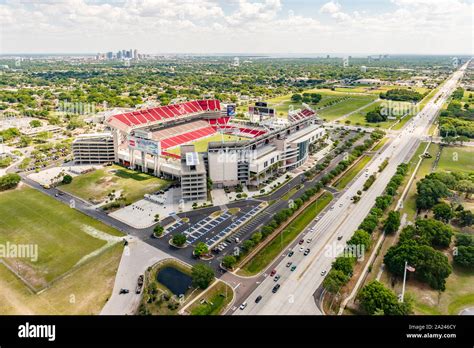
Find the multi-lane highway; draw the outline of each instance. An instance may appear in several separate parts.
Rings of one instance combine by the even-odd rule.
[[[455,88],[467,65],[466,64],[451,76],[426,106],[411,120],[404,127],[372,160],[361,173],[337,199],[328,211],[319,221],[310,223],[303,233],[305,241],[302,245],[304,249],[311,248],[310,252],[306,257],[298,244],[295,248],[293,256],[289,257],[287,249],[280,258],[281,260],[275,268],[276,274],[280,276],[279,281],[274,281],[274,277],[266,276],[264,280],[254,285],[255,288],[246,299],[239,299],[237,306],[244,301],[248,304],[243,310],[236,309],[234,314],[300,314],[321,314],[313,296],[323,280],[326,273],[330,270],[332,262],[340,252],[369,211],[373,205],[376,197],[382,194],[388,182],[394,174],[398,165],[411,157],[429,128],[440,108]],[[377,175],[377,179],[369,190],[363,193],[360,201],[356,205],[350,200],[363,185],[369,175],[378,171],[379,166],[385,158],[389,158],[389,164],[382,172]],[[274,294],[272,290],[277,283],[281,286]],[[288,262],[292,262],[292,266],[297,265],[292,272],[291,267],[287,267]],[[255,300],[259,296],[263,296],[257,304]]]

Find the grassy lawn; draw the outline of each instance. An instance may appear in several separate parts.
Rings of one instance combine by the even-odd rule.
[[[75,270],[65,277],[57,281],[50,287],[38,294],[34,294],[11,272],[5,266],[0,264],[0,315],[95,315],[99,314],[112,292],[116,274],[124,246],[120,243],[115,245]]]
[[[123,193],[128,203],[134,202],[143,198],[144,194],[158,191],[170,182],[160,179],[154,176],[128,169],[117,165],[103,168],[75,177],[71,184],[63,185],[60,188],[64,191],[81,198],[87,200],[94,202],[100,202],[106,199],[108,195],[113,191]]]
[[[474,172],[474,148],[470,147],[442,147],[441,155],[437,170],[438,169],[441,170],[457,172]]]
[[[367,113],[374,110],[379,107],[385,102],[380,101],[379,102],[372,104],[361,110],[351,115],[344,120],[350,120],[352,125],[362,125],[367,127],[378,128],[386,129],[393,125],[397,120],[388,120],[383,122],[375,123],[371,123],[367,122],[365,117]]]
[[[337,183],[333,186],[339,190],[342,190],[369,162],[371,160],[372,156],[365,155],[342,176],[337,182]]]
[[[46,195],[31,188],[25,187],[17,190],[0,193],[0,214],[2,222],[0,226],[0,243],[31,244],[38,246],[38,257],[36,261],[24,258],[5,259],[13,268],[20,269],[20,274],[26,278],[34,287],[40,289],[56,278],[69,270],[85,256],[108,244],[104,238],[115,236],[121,236],[120,232],[105,225],[61,203]],[[98,238],[92,237],[99,234]]]
[[[379,143],[377,143],[372,150],[373,151],[377,151],[381,149],[386,143],[389,139],[388,137],[384,137]]]
[[[221,142],[224,137],[224,142],[235,141],[239,141],[247,139],[247,138],[237,136],[233,135],[226,135],[216,134],[209,137],[192,142],[188,143],[194,145],[197,152],[206,152],[208,147],[207,147],[209,142]],[[165,151],[167,152],[179,155],[180,153],[180,148],[179,146],[172,149],[169,149]]]
[[[247,275],[254,275],[261,271],[271,263],[304,229],[333,199],[333,195],[326,191],[319,199],[314,202],[301,214],[291,223],[287,227],[281,234],[281,235],[273,240],[250,260],[241,270]]]
[[[219,281],[219,282],[215,284],[202,296],[193,303],[187,310],[192,315],[219,315],[227,306],[232,300],[233,296],[233,291],[231,287],[224,283]]]
[[[430,158],[424,158],[416,174],[415,173],[415,178],[411,185],[404,202],[403,203],[403,207],[401,211],[402,216],[406,212],[408,220],[413,220],[415,216],[416,212],[416,183],[430,173],[432,169],[439,148],[439,144],[431,144],[428,150],[432,157]],[[415,166],[419,159],[419,155],[422,154],[426,146],[426,143],[421,143],[417,151],[412,158],[410,162],[410,166]],[[408,177],[412,174],[410,173],[407,177]]]
[[[319,111],[320,118],[326,119],[330,121],[334,120],[349,113],[362,107],[370,103],[375,99],[375,95],[374,97],[368,96],[352,96],[348,99],[340,102]]]
[[[415,314],[424,315],[457,315],[463,309],[474,306],[474,294],[472,290],[472,285],[474,277],[474,271],[463,270],[453,265],[453,271],[446,281],[446,290],[442,292],[435,291],[427,285],[418,281],[409,279],[406,287],[407,295],[414,299],[414,308]],[[394,288],[397,293],[401,292],[402,280],[398,280]]]

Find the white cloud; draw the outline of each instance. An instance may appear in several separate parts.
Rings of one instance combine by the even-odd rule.
[[[332,14],[340,12],[341,6],[338,2],[331,1],[326,3],[321,7],[319,12],[322,13],[327,13]]]
[[[455,53],[472,52],[472,18],[473,4],[466,0],[390,0],[396,9],[389,11],[373,11],[369,6],[360,11],[349,11],[334,0],[322,4],[316,16],[307,16],[289,1],[284,3],[280,0],[234,0],[223,5],[225,0],[134,0],[112,1],[65,0],[34,2],[8,0],[0,4],[0,21],[1,25],[0,50],[7,52],[88,52],[115,50],[132,46],[149,53],[170,52],[233,52],[352,53]]]

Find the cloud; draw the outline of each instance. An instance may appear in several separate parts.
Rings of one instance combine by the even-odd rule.
[[[369,1],[364,9],[357,11],[347,10],[336,0],[323,3],[315,15],[309,16],[298,7],[298,2],[275,0],[71,0],[32,1],[5,0],[0,3],[0,50],[7,52],[101,52],[131,47],[150,53],[169,52],[200,52],[204,53],[225,52],[261,52],[325,53],[342,52],[427,53],[472,52],[472,18],[473,4],[466,0],[390,0],[393,5],[385,10],[371,8]],[[301,0],[313,4],[313,0]]]

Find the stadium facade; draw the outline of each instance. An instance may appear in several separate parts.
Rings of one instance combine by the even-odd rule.
[[[208,181],[215,187],[224,187],[242,184],[251,187],[257,187],[270,176],[297,168],[307,161],[311,145],[324,137],[325,132],[315,112],[306,106],[289,114],[288,119],[262,122],[248,122],[235,118],[235,104],[223,105],[218,99],[192,101],[114,115],[106,119],[106,123],[111,129],[114,151],[114,161],[131,168],[159,176],[180,180],[183,199],[189,201],[205,199]]]

